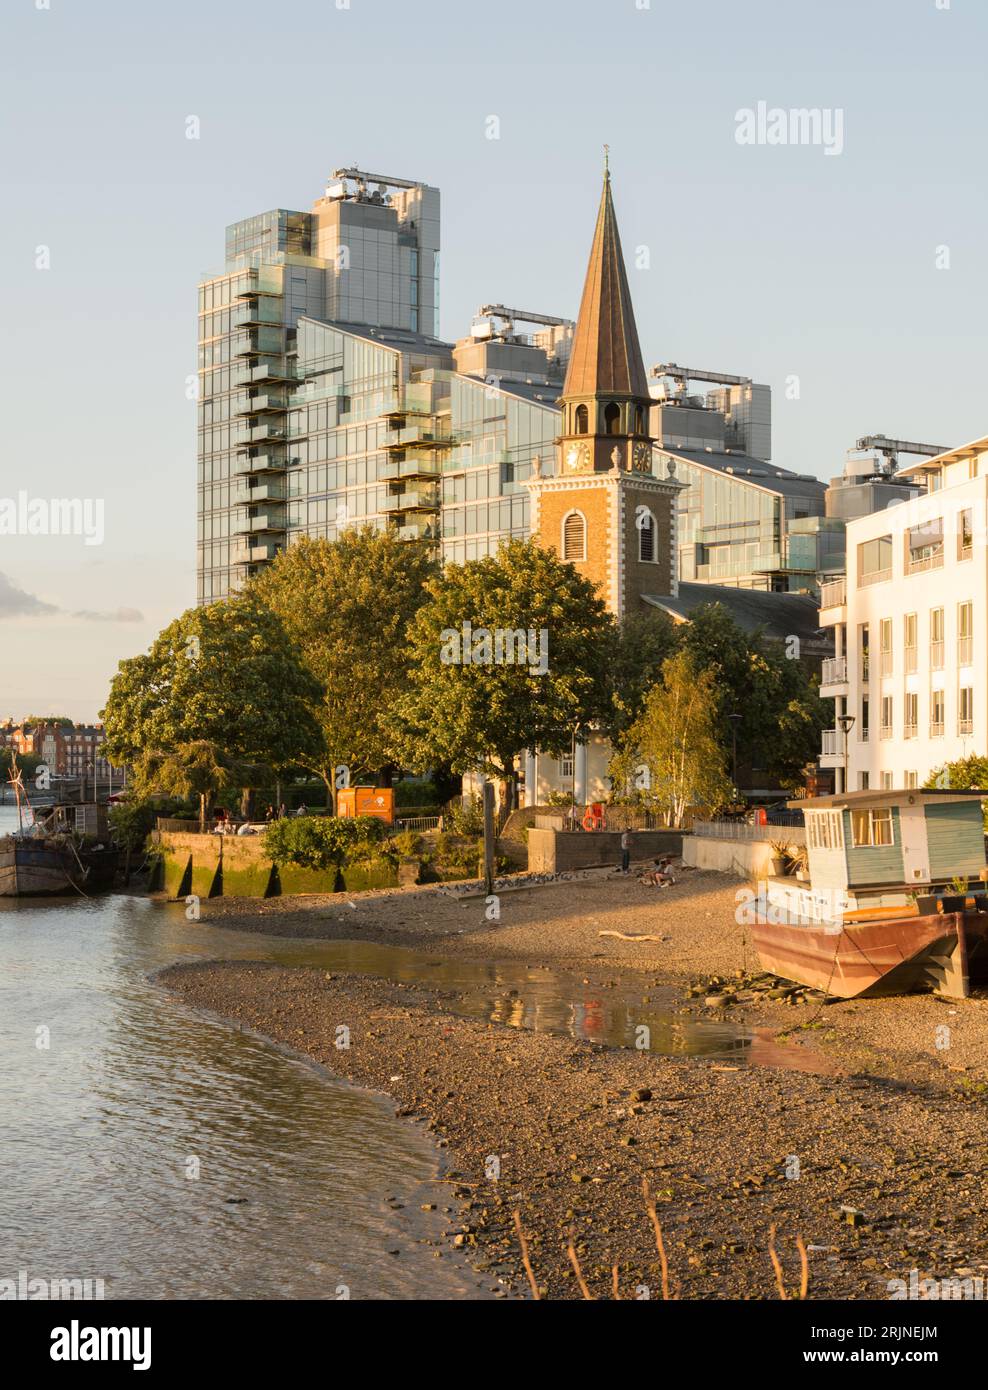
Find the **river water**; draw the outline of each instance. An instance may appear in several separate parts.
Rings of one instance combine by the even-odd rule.
[[[374,974],[426,986],[454,1013],[620,1047],[642,1046],[661,1055],[700,1055],[732,1064],[807,1065],[797,1049],[781,1048],[738,1025],[685,1020],[626,980],[613,989],[521,962],[486,963],[361,941],[317,941],[270,937],[186,921],[184,906],[119,895],[94,899],[0,900],[0,1173],[0,1278],[102,1278],[108,1297],[169,1298],[243,1297],[440,1299],[484,1296],[489,1291],[466,1266],[435,1258],[425,1238],[437,1239],[444,1219],[420,1207],[445,1202],[436,1149],[383,1098],[351,1086],[247,1033],[195,1012],[148,978],[167,964],[205,958],[249,959]],[[0,806],[0,832],[17,824],[13,809]]]
[[[245,1033],[200,1015],[148,980],[149,973],[178,960],[229,954],[224,931],[186,922],[183,909],[117,895],[90,900],[0,900],[0,1278],[103,1278],[107,1297],[180,1298],[381,1298],[455,1298],[483,1293],[471,1271],[436,1258],[422,1237],[438,1238],[442,1214],[422,1213],[421,1204],[448,1202],[432,1144],[382,1097],[351,1087]],[[10,825],[10,808],[0,808],[0,830]]]

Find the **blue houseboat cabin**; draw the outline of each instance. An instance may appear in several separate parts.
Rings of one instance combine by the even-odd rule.
[[[954,879],[977,883],[986,876],[985,841],[981,792],[912,789],[857,792],[814,798],[789,803],[804,812],[811,894],[823,890],[828,897],[845,896],[849,907],[858,899],[877,906],[904,903],[910,895],[948,886]]]

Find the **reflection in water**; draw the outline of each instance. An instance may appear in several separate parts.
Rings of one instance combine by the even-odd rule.
[[[439,1218],[418,1211],[423,1200],[441,1201],[433,1189],[419,1188],[436,1173],[434,1150],[417,1131],[395,1119],[388,1102],[335,1081],[253,1037],[199,1015],[147,980],[147,973],[184,956],[201,954],[202,930],[149,902],[119,897],[96,902],[0,900],[0,978],[4,995],[0,1023],[0,1159],[5,1177],[0,1206],[0,1277],[102,1277],[108,1297],[164,1298],[243,1297],[336,1298],[339,1286],[349,1285],[352,1297],[458,1297],[468,1286],[448,1261],[439,1262],[415,1237],[438,1234]],[[384,1198],[400,1193],[407,1207],[398,1214],[388,1209]],[[223,933],[212,933],[214,953],[221,954]]]

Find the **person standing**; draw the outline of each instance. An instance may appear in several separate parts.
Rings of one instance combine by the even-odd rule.
[[[629,874],[630,862],[630,855],[632,840],[630,829],[625,829],[622,833],[620,842],[621,848],[621,872],[625,875]]]

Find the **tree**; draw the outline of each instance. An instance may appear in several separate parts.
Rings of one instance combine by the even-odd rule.
[[[256,598],[277,614],[300,650],[307,668],[321,688],[313,709],[322,732],[322,752],[308,766],[327,786],[327,802],[336,810],[337,768],[346,767],[348,780],[384,769],[396,759],[396,747],[388,712],[410,684],[410,655],[406,635],[408,624],[426,598],[425,585],[438,574],[438,565],[425,549],[398,540],[390,534],[367,529],[346,532],[335,542],[305,538],[281,553],[250,587]]]
[[[932,770],[923,785],[925,789],[944,789],[970,791],[984,791],[986,795],[982,803],[983,814],[986,831],[988,831],[988,756],[972,755],[966,758],[946,763]]]
[[[574,730],[606,716],[609,699],[605,670],[615,627],[593,585],[551,552],[529,542],[507,541],[494,556],[452,567],[427,585],[428,598],[409,628],[413,685],[395,708],[395,724],[407,765],[421,769],[446,761],[456,773],[477,772],[504,783],[504,800],[513,806],[518,754],[533,747],[558,756],[570,748]]]
[[[320,692],[278,617],[247,595],[187,611],[162,631],[146,654],[120,662],[102,718],[106,727],[105,753],[118,765],[124,763],[135,769],[138,793],[198,794],[202,824],[208,803],[222,787],[238,785],[247,790],[263,775],[305,764],[318,757],[322,737],[310,710]]]
[[[663,663],[675,653],[680,640],[679,632],[667,614],[653,610],[649,612],[628,614],[616,632],[608,665],[612,694],[611,707],[604,725],[604,731],[613,743],[618,743],[626,730],[640,715],[649,689],[660,680]]]
[[[720,603],[710,603],[695,610],[682,635],[683,648],[694,656],[700,668],[712,671],[715,677],[719,736],[726,753],[732,746],[730,715],[737,714],[737,748],[739,765],[762,770],[781,785],[796,786],[801,780],[804,767],[818,756],[821,730],[827,725],[829,715],[817,692],[818,678],[800,659],[788,657],[781,645],[766,638],[760,630],[747,634]]]
[[[629,785],[641,792],[643,800],[667,811],[670,826],[681,827],[687,808],[698,805],[715,806],[731,796],[731,785],[727,775],[727,761],[720,734],[715,672],[700,668],[693,654],[685,649],[663,663],[662,682],[649,691],[639,718],[627,729],[620,748],[611,763],[610,774],[615,785]]]

